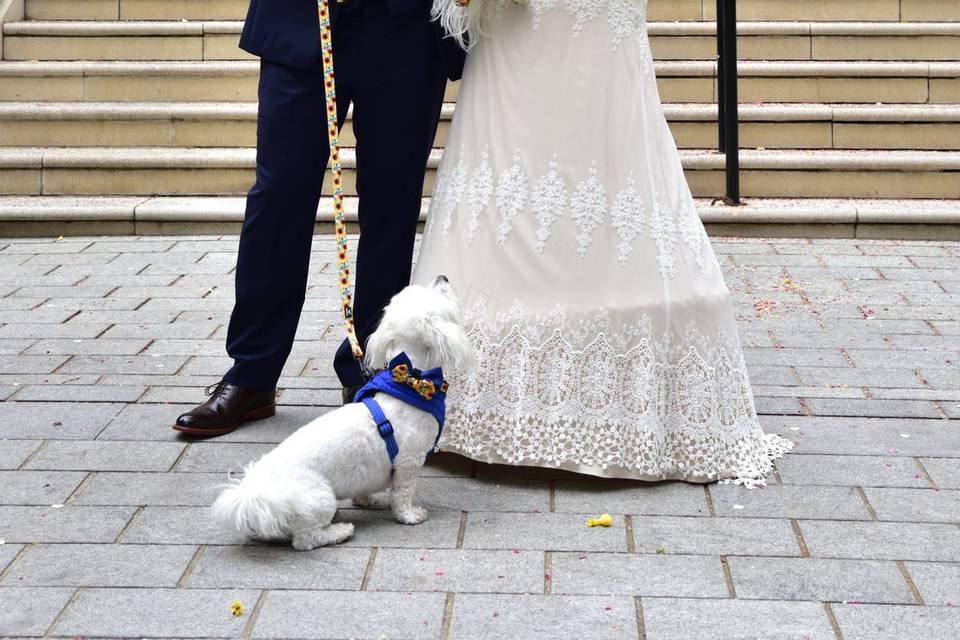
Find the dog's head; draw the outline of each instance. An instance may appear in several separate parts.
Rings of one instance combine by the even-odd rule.
[[[372,370],[384,369],[392,358],[405,351],[417,368],[424,369],[439,367],[452,371],[462,370],[471,367],[474,361],[474,351],[466,334],[461,325],[461,315],[458,299],[446,277],[438,276],[430,286],[410,285],[394,296],[385,311],[377,330],[367,341],[365,359],[367,367]]]

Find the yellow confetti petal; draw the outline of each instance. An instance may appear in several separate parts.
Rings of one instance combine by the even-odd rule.
[[[597,518],[592,518],[587,520],[587,526],[590,527],[600,526],[605,527],[610,527],[612,524],[612,517],[608,514],[604,514]]]
[[[242,617],[244,610],[242,603],[238,600],[234,600],[230,605],[230,610],[231,614],[235,617]]]

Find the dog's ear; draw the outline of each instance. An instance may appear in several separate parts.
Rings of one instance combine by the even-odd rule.
[[[430,324],[430,331],[432,335],[433,349],[443,368],[455,371],[461,371],[472,368],[475,363],[475,353],[469,338],[458,323],[446,321],[441,321]]]
[[[389,354],[395,350],[395,344],[393,338],[393,332],[382,321],[377,330],[368,338],[365,349],[364,360],[367,369],[371,371],[379,370],[384,368],[388,365],[389,359]]]

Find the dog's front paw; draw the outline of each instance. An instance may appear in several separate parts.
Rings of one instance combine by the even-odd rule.
[[[412,506],[398,509],[395,511],[395,515],[398,522],[409,525],[416,525],[425,521],[428,517],[428,510],[422,507]]]
[[[308,551],[319,547],[343,543],[352,536],[354,532],[354,524],[343,522],[337,522],[324,527],[319,527],[307,532],[295,534],[292,539],[292,546],[299,551]]]

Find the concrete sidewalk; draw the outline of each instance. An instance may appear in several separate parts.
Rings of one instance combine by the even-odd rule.
[[[402,527],[380,511],[348,511],[342,516],[357,523],[357,536],[344,546],[300,554],[288,548],[248,544],[211,526],[205,510],[225,476],[340,399],[330,362],[339,334],[331,238],[318,238],[301,332],[285,372],[279,416],[208,443],[180,442],[168,425],[228,367],[222,345],[232,299],[236,236],[0,240],[0,492],[0,637],[466,638],[829,639],[957,639],[960,630],[960,462],[960,243],[717,239],[713,242],[738,305],[741,331],[764,428],[797,441],[766,489],[753,491],[731,486],[647,485],[592,480],[560,473],[478,465],[454,456],[439,456],[425,472],[421,492],[432,518],[419,527]],[[612,528],[586,528],[585,518],[606,512],[615,516]],[[231,615],[233,601],[242,603],[242,615]]]

